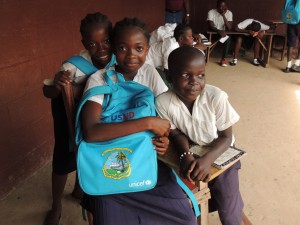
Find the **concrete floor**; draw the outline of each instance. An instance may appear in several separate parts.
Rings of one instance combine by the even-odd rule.
[[[242,169],[240,173],[240,186],[245,204],[245,212],[253,223],[257,225],[295,225],[299,224],[297,217],[300,212],[300,177],[298,173],[300,169],[300,74],[293,73],[285,74],[280,70],[285,67],[285,63],[272,58],[268,69],[249,64],[250,56],[247,58],[241,59],[236,67],[222,68],[216,64],[216,59],[212,58],[207,68],[207,83],[215,85],[226,91],[230,97],[230,101],[242,118],[234,128],[234,132],[237,140],[237,146],[247,151],[248,155],[242,159]],[[10,195],[0,202],[0,212],[1,224],[10,225],[41,225],[45,215],[50,206],[51,193],[50,184],[51,164],[48,164],[20,186],[15,189]],[[72,174],[68,182],[63,201],[63,212],[60,224],[67,225],[75,225],[88,224],[82,220],[80,205],[69,196],[74,182],[74,174]],[[217,213],[212,213],[210,217],[210,225],[220,225]]]

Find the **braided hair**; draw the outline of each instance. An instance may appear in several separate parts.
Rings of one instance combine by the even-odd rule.
[[[97,25],[103,25],[109,34],[111,33],[112,29],[112,24],[111,22],[106,15],[101,14],[103,13],[97,12],[95,13],[87,14],[85,18],[81,20],[80,29],[80,31],[82,38],[89,36],[91,29],[91,28],[96,26]]]
[[[119,36],[121,32],[124,29],[128,27],[135,27],[139,29],[144,35],[146,38],[148,43],[149,43],[150,37],[150,35],[146,27],[146,24],[136,18],[127,18],[127,17],[122,20],[117,22],[114,27],[112,34],[112,43],[114,44]]]
[[[178,41],[180,36],[182,35],[188,30],[192,29],[189,25],[185,24],[178,24],[174,30],[174,35],[173,35],[176,40],[177,41]]]

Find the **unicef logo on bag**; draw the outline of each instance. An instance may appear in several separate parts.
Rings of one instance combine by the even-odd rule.
[[[148,186],[152,184],[152,181],[150,180],[142,180],[144,181],[130,183],[129,186],[129,187],[134,188],[135,187]]]
[[[119,180],[123,178],[129,177],[131,173],[131,167],[129,159],[127,154],[132,153],[132,150],[128,148],[112,148],[114,149],[109,149],[104,151],[102,154],[103,157],[105,154],[109,154],[102,170],[105,177],[114,179]]]

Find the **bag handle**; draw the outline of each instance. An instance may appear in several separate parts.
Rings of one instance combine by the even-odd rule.
[[[196,198],[192,192],[188,187],[188,186],[184,184],[184,183],[179,177],[173,168],[172,167],[172,172],[173,172],[176,178],[176,180],[178,184],[184,191],[188,196],[192,203],[196,217],[200,216],[200,211],[198,203]]]
[[[122,74],[121,74],[114,70],[108,70],[104,73],[104,77],[106,82],[110,87],[114,87],[115,85],[115,84],[111,79],[110,77],[114,75],[116,75],[118,80],[118,83],[121,83],[126,82]]]

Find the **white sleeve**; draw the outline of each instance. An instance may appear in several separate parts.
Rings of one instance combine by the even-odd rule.
[[[207,21],[213,21],[214,19],[214,11],[212,10],[211,9],[208,13],[207,17]]]
[[[233,20],[233,16],[232,12],[228,10],[228,15],[227,13],[226,19],[230,22],[234,21]]]
[[[253,22],[253,19],[247,19],[243,21],[238,24],[237,27],[242,30],[247,29],[245,28]]]
[[[105,85],[106,83],[102,77],[102,75],[100,71],[97,71],[97,72],[90,76],[86,83],[85,89],[84,92],[85,92],[94,87],[99,86]],[[104,95],[96,95],[92,97],[87,100],[92,101],[97,103],[101,105],[102,105],[104,97]]]
[[[168,114],[168,109],[170,104],[170,100],[167,100],[167,98],[165,98],[165,94],[161,94],[163,95],[158,96],[155,101],[156,105],[156,110],[159,116],[160,117],[169,121],[171,125],[171,129],[176,129],[176,126],[173,124],[171,119],[169,115]]]
[[[258,21],[260,23],[261,27],[260,31],[261,29],[261,31],[265,31],[270,29],[270,26],[267,25]]]
[[[223,91],[222,91],[216,100],[214,106],[216,118],[216,126],[219,131],[221,131],[225,130],[230,127],[238,121],[240,117],[239,116],[236,111],[235,111],[231,105],[228,100],[228,95]]]
[[[173,50],[178,48],[179,46],[179,45],[176,40],[175,38],[168,38],[164,40],[162,47],[163,63],[163,67],[166,69],[168,69],[168,58],[170,54]]]

